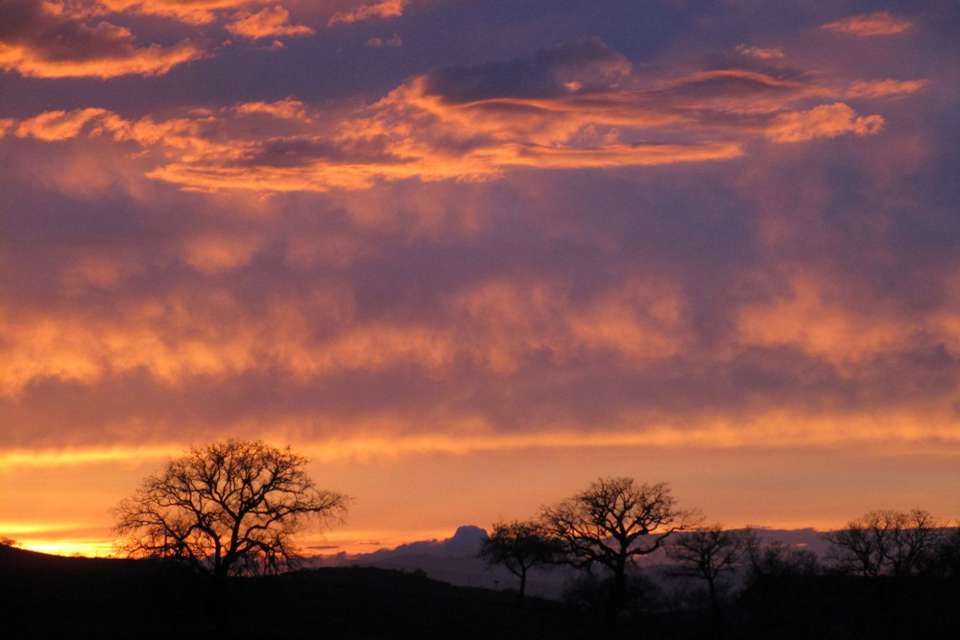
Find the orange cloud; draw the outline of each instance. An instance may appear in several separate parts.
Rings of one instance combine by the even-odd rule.
[[[898,17],[885,10],[873,13],[857,15],[835,21],[822,25],[821,29],[858,36],[880,36],[900,34],[912,28],[912,22]]]
[[[365,5],[352,10],[337,12],[328,21],[328,26],[334,26],[340,24],[353,24],[358,22],[396,18],[402,16],[409,0],[382,0],[371,4]]]
[[[471,70],[456,68],[412,79],[385,97],[377,106],[380,111],[360,131],[370,131],[372,135],[389,135],[388,122],[405,121],[433,133],[435,138],[448,139],[452,145],[482,136],[506,142],[530,142],[543,148],[584,147],[616,148],[622,136],[635,132],[658,132],[668,139],[681,132],[715,144],[717,134],[737,137],[762,127],[763,120],[777,114],[795,101],[832,94],[827,88],[751,71],[732,69],[695,72],[657,83],[653,88],[637,86],[628,62],[597,43],[588,42],[572,50],[555,69],[550,69],[550,86],[541,90],[542,95],[527,96],[521,86],[514,92],[492,80],[489,91],[483,87],[483,78],[471,78]],[[728,140],[726,153],[717,154],[717,159],[737,157],[730,147],[740,140]],[[585,64],[569,64],[575,54],[584,58]],[[697,147],[684,135],[690,149]],[[599,86],[586,86],[584,82],[593,82]],[[543,74],[537,68],[530,75]]]
[[[183,43],[167,48],[156,45],[140,48],[124,45],[123,52],[115,56],[91,58],[83,60],[55,60],[48,57],[42,51],[25,46],[14,46],[0,43],[0,69],[17,72],[25,76],[44,78],[90,77],[106,79],[127,75],[162,75],[170,71],[175,66],[201,58],[204,54],[199,48],[189,43]]]
[[[252,39],[287,36],[294,37],[312,35],[315,30],[303,25],[293,25],[289,23],[289,13],[283,6],[278,5],[271,7],[267,7],[256,13],[243,12],[236,15],[225,27],[229,32],[237,36]]]
[[[259,247],[259,243],[257,239],[250,237],[225,237],[221,235],[199,235],[189,239],[186,243],[184,250],[186,262],[197,269],[207,273],[214,273],[234,269],[249,263]]]
[[[637,279],[620,288],[608,292],[581,311],[569,314],[571,330],[577,341],[587,348],[596,349],[618,354],[626,360],[634,362],[676,356],[690,338],[687,320],[683,315],[684,302],[681,295],[668,284]]]
[[[81,136],[104,136],[158,150],[159,165],[147,172],[148,177],[199,190],[236,189],[262,191],[319,191],[369,188],[374,182],[416,178],[426,181],[457,179],[486,180],[497,177],[510,167],[554,169],[626,167],[724,160],[743,155],[739,142],[627,143],[582,131],[592,120],[625,122],[625,114],[569,114],[547,128],[520,122],[504,127],[496,120],[478,118],[477,125],[491,137],[464,150],[457,138],[476,135],[458,126],[468,116],[457,109],[426,112],[415,102],[409,103],[399,94],[374,105],[372,118],[345,116],[335,119],[292,99],[273,103],[249,103],[157,122],[147,117],[133,122],[101,109],[44,113],[17,124],[17,135],[51,141]],[[421,127],[393,126],[397,117],[409,119]],[[563,138],[581,132],[576,140]]]
[[[256,4],[267,4],[274,0],[119,0],[97,0],[107,9],[114,12],[132,11],[149,15],[155,15],[173,18],[190,24],[201,25],[210,23],[214,21],[218,12],[245,7]]]
[[[204,301],[178,295],[147,303],[127,304],[112,317],[20,315],[7,308],[0,309],[0,325],[9,339],[0,368],[0,395],[15,395],[31,382],[44,379],[56,379],[91,385],[108,375],[145,371],[162,383],[176,386],[195,376],[231,376],[254,370],[268,360],[295,378],[307,379],[350,370],[376,371],[406,363],[429,370],[448,367],[459,349],[453,333],[428,326],[393,326],[377,322],[345,327],[352,305],[349,292],[319,288],[310,295],[314,303],[276,299],[261,314],[249,315],[236,297],[224,292],[214,292]],[[204,271],[215,272],[240,266],[249,258],[250,247],[205,240],[189,248],[185,259]],[[316,326],[326,318],[330,326],[326,337],[316,336]]]
[[[739,310],[738,328],[741,342],[751,345],[797,347],[805,352],[841,365],[857,362],[887,352],[895,351],[908,341],[919,327],[876,309],[859,311],[850,307],[840,291],[810,276],[794,276],[791,281],[789,293],[783,297],[745,306]],[[944,333],[931,324],[929,329],[944,337]]]
[[[11,11],[12,27],[0,31],[0,70],[17,72],[24,76],[44,78],[88,77],[105,79],[128,75],[163,75],[174,67],[202,57],[204,52],[187,40],[168,47],[158,45],[136,46],[135,37],[129,29],[102,20],[91,26],[85,22],[86,15],[77,19],[76,14],[56,10],[57,5],[39,4],[24,0],[15,0],[7,10]]]
[[[427,320],[397,324],[356,321],[352,291],[342,286],[317,287],[303,300],[278,296],[253,314],[238,297],[218,289],[198,296],[175,294],[148,302],[119,305],[109,317],[28,313],[0,307],[0,328],[9,339],[0,351],[0,395],[14,395],[33,382],[49,378],[93,385],[108,375],[145,371],[164,384],[177,386],[196,376],[232,376],[255,370],[266,362],[297,379],[310,379],[352,371],[379,371],[402,365],[418,367],[435,375],[450,373],[457,362],[471,362],[498,375],[514,372],[534,353],[548,351],[558,363],[590,351],[613,354],[628,362],[642,362],[677,354],[688,337],[681,298],[668,285],[636,279],[585,304],[577,304],[553,284],[493,282],[455,295],[446,302],[443,321]],[[259,246],[256,239],[198,235],[186,241],[181,260],[204,273],[215,274],[246,266]],[[117,262],[83,260],[70,270],[70,286],[113,285],[129,270]]]
[[[262,114],[281,119],[285,119],[295,121],[309,121],[311,118],[307,104],[293,98],[288,98],[283,100],[272,102],[254,102],[242,103],[233,107],[237,114]]]
[[[775,142],[786,143],[802,142],[822,138],[835,138],[843,135],[852,134],[859,136],[874,135],[884,128],[885,120],[881,115],[860,116],[850,107],[842,102],[828,105],[822,105],[806,111],[789,112],[778,115],[766,129],[765,134],[767,138]]]
[[[918,92],[927,85],[928,81],[923,79],[902,81],[891,79],[873,81],[859,80],[853,82],[849,87],[846,94],[850,98],[877,98],[908,95]]]
[[[87,293],[92,289],[110,290],[116,287],[130,276],[143,270],[143,266],[105,256],[86,256],[79,259],[73,264],[66,266],[62,271],[61,281],[64,289],[64,293],[68,296],[78,296]]]
[[[839,447],[899,452],[925,442],[941,455],[960,456],[960,442],[955,421],[926,422],[914,414],[898,412],[883,416],[843,416],[842,421],[830,416],[806,416],[784,411],[773,410],[759,413],[750,418],[713,418],[693,424],[675,425],[640,420],[635,416],[627,416],[615,426],[587,431],[564,424],[525,432],[497,432],[481,422],[468,419],[445,423],[446,429],[416,432],[411,425],[380,419],[355,422],[351,434],[307,439],[280,435],[295,433],[303,426],[282,420],[261,430],[261,437],[278,445],[289,444],[318,464],[444,455],[463,456],[492,452],[624,449],[689,449],[728,450],[758,448],[772,450]],[[0,472],[28,468],[58,468],[93,465],[114,465],[158,461],[182,454],[183,445],[168,443],[52,449],[0,449]],[[34,533],[36,528],[13,525],[7,532]],[[223,425],[222,432],[235,432],[239,429]]]
[[[409,79],[374,103],[358,109],[355,105],[320,109],[293,98],[187,111],[163,121],[146,118],[130,121],[99,109],[43,114],[16,125],[20,135],[49,140],[88,134],[142,146],[146,177],[196,191],[313,192],[368,189],[377,183],[413,179],[425,181],[490,181],[517,167],[547,170],[600,169],[724,161],[744,156],[745,141],[753,136],[791,143],[849,135],[876,135],[886,123],[882,115],[860,115],[842,101],[796,111],[796,105],[838,96],[837,90],[799,78],[742,69],[713,69],[666,77],[640,78],[627,60],[596,39],[549,48],[533,58],[476,67],[442,69]],[[923,81],[858,82],[849,88],[849,96],[895,95],[917,90]],[[275,7],[253,15],[286,18],[285,10]]]
[[[106,110],[98,108],[88,108],[74,111],[56,111],[46,112],[34,117],[23,120],[12,130],[17,137],[30,137],[46,141],[53,141],[70,139],[78,136],[84,128],[92,122],[113,114]]]

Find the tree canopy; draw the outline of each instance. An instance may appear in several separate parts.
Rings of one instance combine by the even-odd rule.
[[[548,565],[556,561],[559,549],[557,543],[549,537],[543,525],[535,521],[514,521],[509,523],[501,522],[495,523],[490,534],[481,547],[479,554],[490,565],[502,565],[520,580],[520,598],[524,597],[528,570],[534,567]]]
[[[275,572],[287,567],[295,557],[294,535],[311,520],[324,526],[345,513],[348,498],[342,494],[318,488],[305,471],[307,459],[286,448],[280,449],[259,441],[226,440],[191,449],[187,455],[169,462],[163,471],[145,478],[135,494],[121,502],[116,509],[116,532],[121,538],[121,545],[131,556],[173,558],[184,561],[200,572],[218,577],[237,574]]]
[[[940,542],[942,525],[928,512],[918,508],[908,512],[889,510],[872,511],[857,519],[850,521],[843,529],[825,534],[832,547],[834,561],[840,570],[867,576],[891,575],[898,576],[913,575],[922,569],[930,560]]]
[[[548,535],[555,539],[566,561],[573,566],[584,568],[600,565],[611,571],[612,586],[608,609],[611,624],[615,624],[615,619],[624,605],[627,569],[638,557],[650,554],[662,548],[671,534],[691,528],[698,517],[697,512],[680,509],[667,484],[663,483],[650,484],[640,483],[629,477],[599,478],[583,491],[559,503],[542,509],[541,517]]]

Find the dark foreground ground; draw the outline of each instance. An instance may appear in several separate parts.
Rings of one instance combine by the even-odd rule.
[[[212,598],[209,583],[178,569],[153,562],[59,558],[0,546],[0,639],[9,640],[32,638],[344,638],[603,638],[686,639],[715,637],[708,611],[648,612],[622,621],[616,634],[608,634],[599,615],[552,601],[530,600],[521,608],[514,594],[474,588],[456,587],[412,573],[368,568],[338,568],[304,571],[273,577],[231,580],[222,599]],[[723,638],[871,638],[960,638],[960,591],[955,583],[924,580],[897,583],[837,577],[761,580],[724,612]]]

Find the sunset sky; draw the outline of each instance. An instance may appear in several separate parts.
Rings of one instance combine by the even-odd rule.
[[[344,527],[305,537],[313,550],[361,550],[450,534],[460,524],[526,517],[606,474],[669,482],[680,502],[730,526],[831,527],[870,509],[924,507],[943,519],[960,519],[960,4],[953,0],[884,2],[788,0],[0,0],[0,533],[29,547],[64,553],[109,553],[112,506],[184,448],[222,437],[261,438],[308,455],[318,484],[355,497]]]

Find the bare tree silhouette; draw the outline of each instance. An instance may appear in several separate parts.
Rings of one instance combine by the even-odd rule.
[[[825,534],[825,538],[832,546],[832,556],[837,568],[846,572],[873,577],[882,575],[905,576],[916,574],[930,559],[935,552],[940,541],[941,528],[929,512],[918,509],[907,512],[890,510],[872,511],[859,518],[848,523],[843,529]]]
[[[956,579],[960,578],[960,522],[958,526],[947,529],[941,537],[930,567],[930,572],[941,577]]]
[[[719,523],[708,527],[700,527],[690,532],[678,534],[666,547],[668,556],[677,563],[674,572],[679,575],[700,578],[707,583],[716,633],[721,622],[721,609],[718,591],[719,582],[724,574],[736,571],[747,549],[748,537],[742,532],[726,530]]]
[[[121,538],[121,545],[130,556],[173,558],[183,561],[202,573],[221,579],[235,574],[276,572],[289,566],[295,558],[294,534],[312,518],[324,525],[345,513],[348,498],[338,493],[319,489],[304,471],[307,459],[286,449],[272,447],[260,441],[227,440],[192,449],[185,456],[170,462],[162,472],[147,477],[133,496],[122,501],[116,509],[116,532]]]
[[[625,604],[627,570],[638,557],[650,554],[663,547],[670,535],[688,529],[696,523],[697,512],[680,510],[666,483],[639,484],[629,477],[600,478],[582,492],[555,505],[543,508],[541,516],[548,533],[558,541],[566,562],[576,567],[585,568],[600,564],[611,572],[612,582],[608,605],[608,621],[612,627]]]
[[[514,521],[508,523],[500,522],[493,525],[491,533],[482,545],[478,555],[491,565],[502,565],[520,580],[519,595],[522,601],[525,595],[528,571],[535,566],[545,566],[555,562],[559,547],[548,535],[542,523],[531,521]]]
[[[748,567],[748,580],[754,581],[761,578],[781,578],[787,576],[811,576],[818,575],[821,571],[820,562],[818,556],[810,550],[790,545],[778,540],[763,542],[754,530],[748,530],[744,532],[745,540],[745,550]]]

